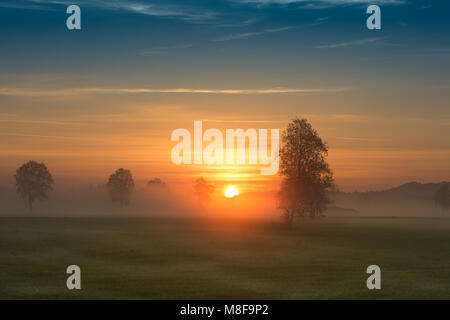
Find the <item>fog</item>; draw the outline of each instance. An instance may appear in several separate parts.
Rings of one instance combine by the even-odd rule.
[[[19,198],[13,186],[0,186],[0,216],[10,217],[115,217],[215,218],[250,219],[280,221],[281,211],[277,210],[276,191],[258,192],[248,192],[231,199],[225,198],[221,190],[216,189],[211,196],[210,201],[200,201],[195,194],[194,185],[187,184],[173,185],[164,183],[156,184],[142,183],[134,188],[129,206],[120,207],[118,203],[111,202],[105,184],[88,184],[72,183],[68,181],[60,181],[51,192],[47,201],[35,201],[33,205],[33,213],[29,212],[27,201]],[[331,201],[324,215],[329,217],[342,216],[368,217],[373,216],[412,217],[450,217],[450,211],[443,210],[435,205],[433,198],[435,192],[442,183],[423,184],[417,183],[409,183],[395,188],[381,191],[361,193],[330,192],[329,197]]]
[[[247,193],[232,199],[226,199],[219,189],[213,193],[210,201],[200,201],[195,194],[193,185],[146,185],[135,188],[132,194],[130,205],[122,207],[110,199],[105,184],[83,186],[59,183],[53,192],[49,193],[49,199],[45,201],[34,201],[33,206],[33,211],[29,213],[28,202],[24,199],[20,199],[13,187],[0,187],[0,216],[10,217],[132,217],[203,218],[207,217],[220,218],[240,218],[277,219],[281,214],[276,210],[274,197],[265,197],[260,194]]]

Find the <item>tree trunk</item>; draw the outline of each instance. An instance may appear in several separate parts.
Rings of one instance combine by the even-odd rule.
[[[28,197],[29,213],[32,214],[33,206],[33,200],[31,196]]]
[[[291,208],[288,213],[286,221],[286,224],[289,226],[293,226],[295,213],[295,208]]]

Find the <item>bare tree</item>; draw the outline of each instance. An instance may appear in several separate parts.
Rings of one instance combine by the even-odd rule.
[[[446,184],[442,184],[436,192],[434,197],[435,203],[437,206],[443,210],[449,210],[450,208],[450,183],[444,183]]]
[[[204,178],[198,178],[195,183],[194,190],[198,198],[201,203],[209,202],[211,199],[211,195],[214,189],[214,187],[207,182]]]
[[[15,179],[16,180],[17,194],[23,199],[27,199],[30,213],[32,213],[34,200],[38,200],[42,201],[48,199],[49,192],[53,190],[53,183],[54,181],[51,174],[44,163],[38,163],[35,161],[29,161],[16,170]]]
[[[282,146],[280,149],[280,166],[279,173],[282,178],[280,189],[278,195],[278,206],[283,212],[286,223],[293,224],[295,215],[315,217],[322,215],[329,201],[326,192],[330,189],[334,188],[334,181],[332,172],[326,160],[328,153],[328,148],[326,144],[319,136],[317,132],[306,119],[295,118],[284,131],[282,135]]]
[[[112,201],[115,202],[119,202],[120,206],[122,207],[129,204],[131,199],[131,195],[134,188],[134,181],[132,175],[130,171],[126,169],[120,168],[114,173],[110,176],[107,185],[108,192]]]

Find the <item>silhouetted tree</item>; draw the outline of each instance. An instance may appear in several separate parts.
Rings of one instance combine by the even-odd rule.
[[[54,181],[51,174],[44,163],[38,163],[35,161],[29,161],[16,170],[15,179],[16,180],[17,194],[23,199],[27,199],[30,213],[32,212],[33,206],[33,202],[36,200],[47,200],[49,192],[53,190],[53,183]]]
[[[147,184],[150,186],[161,186],[165,185],[165,181],[164,183],[160,178],[155,178],[150,180],[149,180]]]
[[[441,185],[439,189],[436,192],[434,197],[435,203],[435,204],[443,210],[449,210],[450,208],[450,183],[446,183],[442,185]]]
[[[198,198],[201,203],[209,202],[211,198],[211,195],[214,189],[213,185],[208,184],[206,180],[203,178],[198,178],[195,183],[194,190]]]
[[[282,135],[282,146],[280,149],[280,164],[279,173],[282,178],[280,189],[278,193],[278,207],[283,210],[285,220],[288,224],[292,224],[296,215],[315,217],[320,216],[325,210],[328,203],[330,202],[326,194],[327,190],[334,188],[334,182],[333,175],[326,160],[328,153],[328,148],[326,144],[319,136],[317,132],[306,119],[301,119],[295,118],[284,131]]]
[[[114,173],[110,176],[107,185],[108,192],[112,201],[115,202],[119,202],[120,206],[129,205],[131,199],[131,195],[134,188],[134,181],[132,175],[130,171],[126,169],[120,168]]]
[[[155,198],[157,198],[153,200],[160,201],[164,201],[164,197],[167,197],[169,194],[169,187],[164,181],[159,178],[153,178],[147,182],[147,189],[151,197]]]

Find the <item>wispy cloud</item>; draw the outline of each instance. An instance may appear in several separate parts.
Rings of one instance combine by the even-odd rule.
[[[218,42],[234,40],[256,36],[272,33],[276,33],[288,30],[293,28],[295,27],[289,26],[285,27],[284,27],[269,29],[264,29],[266,30],[252,32],[240,33],[232,34],[223,36],[213,40],[213,41]]]
[[[97,0],[93,1],[83,0],[79,0],[75,3],[82,7],[93,7],[99,9],[114,11],[122,11],[151,16],[168,17],[194,22],[200,22],[212,20],[217,17],[217,13],[214,11],[204,7],[200,7],[185,5],[168,1],[164,2],[149,2],[143,1],[109,0]],[[34,10],[53,10],[55,5],[61,5],[68,6],[74,4],[74,0],[18,0],[14,5],[6,4],[0,2],[0,6],[19,8]]]
[[[260,18],[251,18],[243,20],[233,22],[223,23],[219,25],[222,27],[233,27],[231,28],[240,27],[245,27],[255,23],[261,20]]]
[[[353,46],[358,46],[377,42],[383,39],[384,38],[368,38],[364,39],[337,43],[329,44],[324,45],[314,46],[314,48],[319,49],[329,49],[346,47]]]
[[[335,6],[348,5],[372,4],[393,5],[404,4],[407,0],[231,0],[229,1],[245,4],[254,4],[258,6],[280,5],[301,4],[306,7],[313,8],[326,8]]]
[[[206,89],[184,88],[163,89],[147,88],[105,88],[91,87],[89,88],[67,88],[50,90],[44,89],[20,88],[0,88],[0,95],[13,96],[52,96],[86,94],[150,94],[157,93],[190,94],[235,94],[240,95],[271,94],[300,94],[323,93],[334,93],[350,91],[352,89],[348,87],[340,88],[288,88],[282,87],[259,89]]]
[[[103,7],[104,9],[115,10],[122,10],[140,14],[152,16],[175,17],[191,21],[200,21],[213,19],[216,15],[216,13],[210,10],[203,8],[195,8],[177,5],[175,4],[159,4],[151,3],[151,4],[140,2],[130,2],[121,0],[119,1],[90,1],[88,2]]]
[[[49,10],[50,8],[44,5],[34,4],[35,3],[30,3],[30,1],[17,1],[15,2],[0,2],[0,7],[14,9],[21,9],[34,10],[38,10],[42,11]]]
[[[336,139],[347,141],[368,141],[370,140],[366,138],[352,137],[336,137]]]
[[[89,142],[96,141],[101,141],[103,140],[93,138],[91,137],[77,137],[65,136],[57,135],[59,136],[49,135],[28,134],[11,133],[5,132],[0,132],[0,136],[5,136],[26,137],[38,138],[51,139],[55,139],[72,140],[91,141]]]
[[[223,123],[272,123],[275,121],[271,120],[233,120],[215,119],[204,119],[203,122]]]

